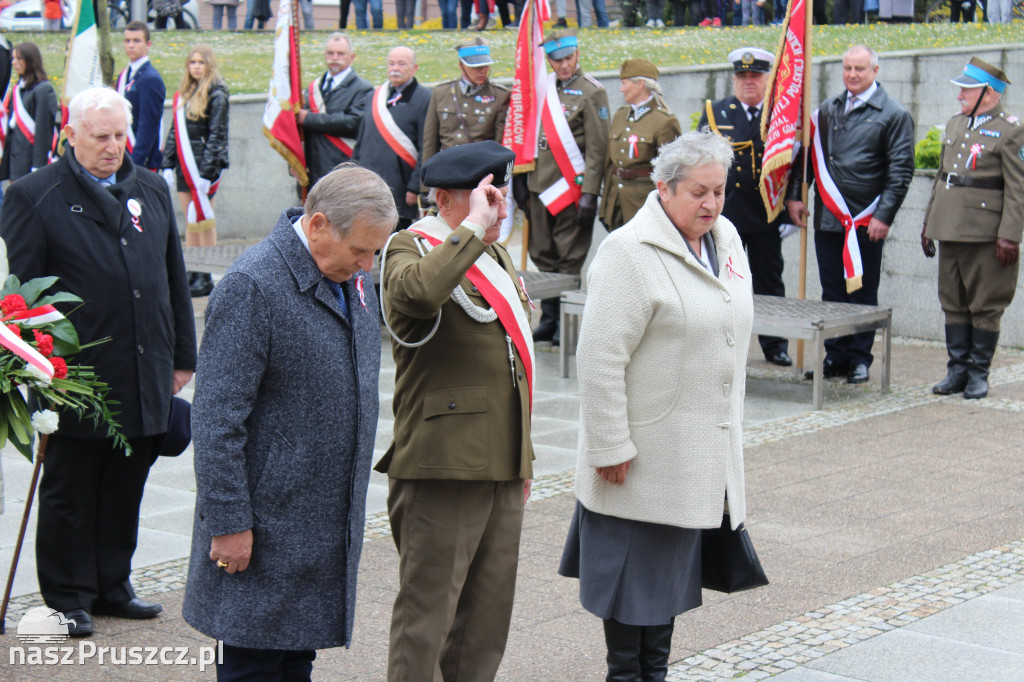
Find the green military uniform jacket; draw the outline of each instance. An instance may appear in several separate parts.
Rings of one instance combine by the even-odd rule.
[[[532,478],[533,452],[530,436],[530,396],[523,362],[514,352],[515,378],[514,384],[505,330],[499,321],[480,323],[471,318],[450,296],[455,287],[461,287],[476,306],[488,309],[489,305],[464,274],[484,252],[498,261],[513,280],[518,276],[509,254],[498,243],[487,247],[468,228],[460,227],[423,257],[415,244],[420,238],[405,230],[394,237],[382,259],[382,302],[393,331],[406,342],[418,342],[429,334],[442,311],[436,333],[424,346],[407,348],[391,340],[396,369],[393,409],[395,418],[393,442],[375,469],[399,479],[443,479],[496,481]],[[441,220],[433,215],[423,220]],[[529,307],[523,295],[522,306]]]
[[[635,113],[632,106],[628,104],[618,109],[612,120],[606,160],[601,214],[600,218],[609,231],[616,229],[633,218],[655,186],[649,175],[652,160],[656,157],[661,146],[676,139],[681,133],[681,127],[677,119],[657,96],[638,107]]]
[[[434,87],[425,122],[422,155],[422,163],[439,151],[458,145],[486,140],[492,140],[501,143],[511,93],[509,89],[489,80],[469,94],[465,94],[462,78],[440,84]]]
[[[600,194],[608,143],[609,123],[609,109],[607,93],[599,81],[584,73],[578,67],[576,73],[567,81],[555,81],[560,102],[577,145],[584,156],[585,168],[581,189],[583,193]],[[541,129],[536,169],[529,175],[528,187],[531,192],[541,193],[557,181],[562,176],[547,141],[548,131]]]
[[[945,130],[939,168],[926,214],[926,236],[939,241],[994,242],[998,237],[1020,243],[1024,226],[1024,127],[1017,117],[1006,112],[998,104],[985,115],[975,117],[974,129],[969,129],[970,118],[963,114],[956,115],[948,122]],[[1001,180],[1003,187],[986,187],[984,183],[999,185]],[[968,185],[956,184],[960,179],[965,179]],[[947,176],[954,174],[953,181],[947,183]],[[983,186],[969,186],[973,182],[981,182]]]

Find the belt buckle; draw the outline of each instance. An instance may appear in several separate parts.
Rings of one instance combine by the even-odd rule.
[[[945,188],[948,189],[950,188],[951,184],[957,184],[953,180],[954,178],[959,177],[959,174],[955,172],[948,172],[947,177],[945,183]]]

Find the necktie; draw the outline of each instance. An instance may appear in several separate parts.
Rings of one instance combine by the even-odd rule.
[[[342,284],[325,279],[325,281],[334,294],[345,317],[349,319],[349,311],[344,289]]]
[[[855,107],[858,100],[857,96],[851,94],[848,98],[846,110],[846,114],[850,113]]]
[[[333,77],[329,75],[324,77],[322,84],[322,94],[325,96],[330,93],[333,88]]]
[[[126,81],[125,79],[126,88],[126,90],[131,83],[132,79],[132,70],[129,66],[126,75]]]
[[[754,122],[757,118],[759,113],[759,107],[753,106],[754,107],[749,107],[748,112],[749,120]]]

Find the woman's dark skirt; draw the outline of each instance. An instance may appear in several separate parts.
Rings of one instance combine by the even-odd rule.
[[[674,616],[702,605],[701,582],[700,530],[625,519],[590,511],[577,501],[558,572],[561,576],[580,578],[580,602],[586,610],[603,619],[613,619],[630,625],[647,626],[668,624]]]

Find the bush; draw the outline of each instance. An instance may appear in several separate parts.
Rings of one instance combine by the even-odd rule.
[[[941,136],[943,128],[934,125],[928,132],[924,138],[915,145],[915,164],[918,169],[938,169],[942,144]]]

